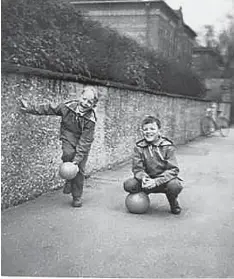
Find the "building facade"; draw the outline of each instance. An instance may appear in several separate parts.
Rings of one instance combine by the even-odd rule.
[[[73,5],[76,5],[80,10],[84,16],[89,17],[94,20],[101,22],[103,26],[107,26],[118,31],[119,33],[134,39],[141,45],[154,50],[163,55],[161,56],[175,58],[190,63],[192,58],[192,50],[195,43],[196,34],[189,26],[184,23],[183,19],[182,10],[174,10],[167,5],[165,1],[153,0],[155,1],[119,0],[107,1],[103,0],[87,1],[75,1],[69,2]]]
[[[200,46],[198,46],[193,48],[192,61],[192,67],[196,73],[203,77],[210,78],[218,78],[222,77],[224,70],[221,56],[214,48],[210,47]]]

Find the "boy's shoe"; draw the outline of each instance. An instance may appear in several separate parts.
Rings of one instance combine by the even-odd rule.
[[[82,206],[82,202],[80,198],[73,198],[72,206],[75,207],[81,207]]]
[[[174,198],[167,196],[170,206],[172,215],[173,214],[176,214],[177,215],[181,213],[181,207],[180,207],[178,202],[176,198]]]
[[[63,190],[63,193],[66,194],[70,194],[71,192],[71,181],[68,181],[68,179],[65,183]]]
[[[171,207],[171,213],[174,214],[179,215],[181,212],[181,207],[179,206],[175,206],[177,207]]]

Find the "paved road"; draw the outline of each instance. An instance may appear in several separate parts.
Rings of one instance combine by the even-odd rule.
[[[122,188],[122,181],[131,175],[129,164],[115,170],[98,173],[87,181],[87,186],[84,193],[84,206],[80,209],[70,207],[70,197],[63,195],[61,191],[47,194],[27,203],[7,210],[2,213],[2,275],[13,276],[49,276],[58,277],[62,276],[89,277],[149,277],[153,278],[192,277],[234,277],[234,155],[234,129],[228,138],[223,138],[218,135],[211,138],[202,138],[179,148],[178,157],[181,168],[181,175],[185,181],[185,187],[179,199],[183,209],[181,216],[170,215],[167,200],[163,194],[151,195],[151,209],[146,215],[136,215],[127,213],[124,204],[125,194]]]

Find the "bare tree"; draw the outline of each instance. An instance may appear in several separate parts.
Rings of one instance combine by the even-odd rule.
[[[218,52],[219,52],[222,57],[225,69],[228,70],[231,68],[234,68],[234,17],[231,15],[227,15],[228,22],[227,27],[216,35],[215,29],[213,25],[205,25],[204,28],[203,39],[204,37],[205,46],[208,47],[212,48]]]
[[[228,23],[228,27],[219,34],[218,41],[219,49],[221,54],[222,54],[226,70],[227,69],[234,68],[234,17],[229,15],[230,16],[227,16],[229,21]]]
[[[213,47],[213,48],[217,46],[217,40],[215,38],[215,29],[213,25],[206,25],[204,26],[205,32],[204,36],[205,42],[206,47]]]

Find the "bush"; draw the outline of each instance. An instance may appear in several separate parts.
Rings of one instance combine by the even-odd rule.
[[[133,40],[123,36],[108,28],[102,27],[100,23],[89,20],[83,18],[79,10],[62,0],[2,0],[2,61],[12,63],[55,71],[76,74],[80,74],[92,78],[114,81],[163,92],[168,92],[176,94],[202,97],[204,93],[203,86],[199,79],[192,73],[190,69],[158,57],[155,53],[140,46]]]

